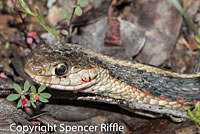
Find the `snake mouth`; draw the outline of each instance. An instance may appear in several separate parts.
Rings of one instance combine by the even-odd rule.
[[[58,90],[73,91],[84,90],[84,89],[89,87],[97,83],[97,79],[96,79],[98,72],[97,74],[95,69],[92,70],[94,71],[88,70],[81,70],[80,72],[76,73],[69,74],[69,75],[64,77],[60,77],[53,75],[40,75],[36,74],[31,70],[30,69],[25,67],[24,69],[27,74],[37,83],[42,85],[46,85],[47,87],[52,88]]]
[[[70,85],[66,86],[66,85],[57,84],[45,83],[41,81],[39,81],[35,79],[35,82],[42,85],[46,85],[46,86],[57,90],[72,91],[84,90],[84,89],[89,87],[95,84],[97,81],[98,80],[94,79],[88,82],[78,85],[72,85],[74,86]]]

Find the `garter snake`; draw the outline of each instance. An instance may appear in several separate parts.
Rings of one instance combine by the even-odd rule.
[[[192,74],[182,74],[168,71],[152,66],[130,61],[125,61],[109,57],[84,48],[75,44],[60,43],[56,45],[45,45],[36,50],[32,55],[28,57],[25,66],[25,70],[36,83],[43,84],[51,88],[59,90],[78,91],[88,93],[93,93],[113,98],[141,104],[149,104],[153,106],[159,106],[174,110],[185,111],[189,108],[193,107],[195,103],[200,100],[200,73]]]

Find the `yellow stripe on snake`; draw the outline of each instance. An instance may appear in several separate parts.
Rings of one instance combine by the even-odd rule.
[[[51,88],[59,90],[78,91],[88,93],[94,93],[99,95],[106,96],[116,99],[124,100],[128,102],[132,102],[140,104],[150,104],[148,105],[163,107],[172,110],[185,111],[189,108],[193,107],[196,102],[200,100],[200,73],[194,74],[181,74],[164,70],[152,66],[134,62],[115,59],[95,52],[75,44],[60,43],[56,45],[45,45],[38,49],[29,57],[27,59],[25,66],[25,70],[37,84],[44,84]]]

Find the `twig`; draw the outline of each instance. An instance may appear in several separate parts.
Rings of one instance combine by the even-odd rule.
[[[70,20],[67,27],[67,30],[69,34],[68,37],[70,37],[71,33],[71,26],[72,20],[74,16],[76,7],[75,8],[74,6],[71,17],[70,16]],[[79,0],[75,0],[75,6],[77,5],[77,1]]]

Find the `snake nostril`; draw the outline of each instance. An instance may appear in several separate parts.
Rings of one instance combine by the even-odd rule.
[[[38,73],[41,75],[43,72],[43,70],[41,69],[37,71],[39,72]]]

